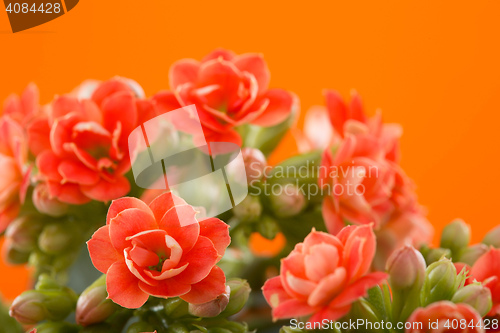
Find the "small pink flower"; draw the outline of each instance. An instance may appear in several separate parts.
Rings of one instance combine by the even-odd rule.
[[[447,332],[480,333],[484,332],[482,319],[475,309],[468,305],[463,303],[457,304],[447,301],[439,301],[439,302],[431,304],[425,308],[419,308],[415,310],[407,321],[409,327],[411,322],[411,328],[406,329],[405,333],[432,333]],[[467,323],[464,328],[460,326],[462,320]]]
[[[144,304],[150,295],[164,298],[180,296],[185,301],[195,304],[205,303],[214,299],[225,291],[225,274],[216,264],[221,258],[230,242],[227,224],[216,218],[211,218],[198,222],[195,217],[196,211],[181,199],[168,192],[157,197],[149,206],[139,199],[127,197],[113,201],[108,212],[106,225],[95,232],[88,244],[89,253],[95,267],[100,271],[107,274],[106,282],[108,295],[115,303],[127,308],[138,308]]]
[[[333,320],[339,319],[348,313],[353,302],[366,295],[368,289],[382,282],[388,276],[383,272],[368,273],[375,251],[375,237],[370,224],[362,226],[347,226],[336,236],[314,230],[305,238],[304,242],[296,245],[294,250],[282,261],[280,275],[267,281],[263,288],[264,296],[273,309],[272,313],[274,319],[295,318],[310,315],[309,322],[320,322],[324,319]]]
[[[260,126],[271,126],[283,122],[298,105],[298,101],[295,95],[282,89],[268,89],[270,78],[270,74],[266,63],[260,54],[248,54],[236,55],[231,51],[220,49],[214,51],[205,57],[201,62],[191,59],[184,59],[177,62],[172,66],[169,73],[170,85],[172,92],[161,92],[155,96],[155,100],[168,111],[184,106],[195,104],[204,130],[207,142],[216,141],[233,142],[241,145],[241,137],[234,128],[248,123]]]
[[[488,315],[493,316],[500,315],[500,249],[491,248],[488,252],[484,254],[475,262],[470,271],[471,279],[479,281],[489,288],[492,296],[493,306]]]

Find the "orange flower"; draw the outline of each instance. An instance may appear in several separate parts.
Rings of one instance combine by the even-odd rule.
[[[320,322],[325,319],[336,320],[347,314],[350,310],[352,303],[362,297],[366,296],[368,289],[382,282],[388,276],[382,272],[368,273],[375,251],[375,237],[370,224],[362,226],[347,226],[336,236],[313,230],[305,239],[303,243],[297,244],[295,248],[286,258],[282,259],[280,275],[268,280],[263,287],[264,296],[273,309],[272,313],[274,319],[278,319],[308,316],[311,323]]]
[[[414,333],[451,332],[480,333],[484,332],[482,319],[475,309],[468,305],[463,303],[457,304],[447,301],[440,301],[430,305],[425,308],[420,308],[416,309],[407,321],[407,325],[412,327],[406,329],[405,333]],[[465,327],[459,326],[465,322]]]
[[[470,271],[471,278],[481,282],[490,289],[492,296],[493,306],[488,315],[493,316],[500,315],[500,249],[491,248],[488,252],[484,254],[475,262]]]
[[[153,98],[168,111],[187,105],[195,104],[206,136],[206,141],[233,142],[241,146],[241,137],[234,128],[248,123],[260,126],[271,126],[283,122],[298,105],[298,100],[294,94],[281,89],[268,89],[270,74],[266,63],[261,54],[248,54],[236,55],[231,51],[220,49],[214,51],[205,57],[201,62],[191,59],[180,60],[172,66],[169,73],[170,85],[173,92],[161,92]]]
[[[221,258],[230,242],[228,225],[216,218],[211,218],[198,222],[195,217],[196,211],[181,199],[168,192],[157,197],[149,206],[139,199],[127,197],[113,201],[108,212],[106,225],[95,232],[88,244],[89,253],[95,267],[100,271],[107,274],[106,281],[108,295],[115,303],[128,308],[139,308],[145,303],[150,295],[166,298],[179,296],[185,301],[195,304],[205,303],[214,299],[225,291],[225,274],[216,264]]]

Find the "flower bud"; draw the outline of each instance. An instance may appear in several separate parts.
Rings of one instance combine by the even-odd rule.
[[[43,228],[44,223],[41,216],[31,215],[27,215],[18,218],[13,221],[8,227],[5,235],[7,239],[11,240],[12,244],[14,248],[21,252],[28,252],[32,251],[36,248],[38,237]]]
[[[5,261],[9,263],[14,265],[18,265],[26,263],[29,261],[30,253],[28,252],[23,252],[18,250],[10,239],[7,238],[4,242],[3,246],[2,247],[2,255]]]
[[[470,226],[463,221],[464,220],[457,219],[445,227],[442,232],[440,246],[443,248],[447,248],[451,250],[455,256],[460,250],[464,248],[469,244],[471,235],[470,234]]]
[[[491,310],[492,304],[492,297],[490,289],[484,286],[480,283],[474,283],[466,286],[458,290],[453,297],[451,301],[455,303],[463,303],[467,304],[471,306],[483,317]]]
[[[248,195],[243,201],[233,208],[233,213],[239,220],[244,221],[254,221],[258,219],[261,215],[262,211],[262,205],[258,196]]]
[[[230,287],[226,285],[226,291],[215,299],[211,301],[205,303],[199,304],[189,304],[189,314],[199,317],[215,317],[219,315],[225,309],[228,304],[230,295]]]
[[[444,258],[428,266],[424,283],[421,294],[421,305],[426,306],[432,303],[442,300],[451,300],[452,297],[457,290],[461,283],[460,278],[457,278],[457,274],[455,266],[449,259]]]
[[[264,237],[271,240],[275,238],[280,231],[280,228],[276,221],[272,218],[268,216],[265,216],[258,222],[257,227],[257,231]]]
[[[280,217],[289,217],[294,216],[298,214],[305,208],[306,204],[306,200],[304,195],[298,187],[292,184],[287,184],[282,186],[280,193],[276,195],[272,194],[270,198],[272,207],[275,214]]]
[[[241,150],[243,159],[246,172],[247,180],[248,184],[253,184],[251,183],[262,179],[264,175],[267,166],[267,162],[265,157],[263,153],[259,150],[254,148],[248,148],[248,147]]]
[[[433,248],[427,250],[424,256],[426,261],[427,265],[429,265],[440,260],[441,259],[445,257],[447,258],[451,258],[451,250],[446,248]]]
[[[228,317],[237,313],[243,308],[247,301],[250,295],[251,289],[247,281],[242,279],[235,278],[228,280],[226,284],[230,288],[229,302],[226,307],[224,311],[221,312],[220,317]]]
[[[162,301],[165,313],[166,314],[168,318],[179,318],[188,315],[188,303],[185,301],[179,298],[169,298],[167,299]]]
[[[44,252],[50,254],[57,254],[61,253],[66,250],[73,245],[75,237],[75,231],[71,223],[64,223],[52,223],[46,226],[45,227],[39,237],[38,242],[40,249]]]
[[[177,323],[171,324],[167,329],[167,333],[190,333],[189,329],[183,324],[178,322]],[[149,332],[145,332],[143,333],[147,333]]]
[[[34,288],[37,290],[30,290],[23,293],[15,299],[10,308],[9,314],[23,324],[35,324],[43,320],[57,321],[62,320],[70,313],[74,310],[76,300],[76,296],[72,290],[60,287],[52,278],[45,274],[40,276],[39,280]]]
[[[66,214],[68,210],[69,206],[66,204],[61,202],[56,198],[51,196],[49,193],[47,184],[43,183],[39,183],[33,191],[32,199],[34,205],[38,211],[44,214],[54,217],[59,217]]]
[[[477,259],[487,252],[488,252],[488,248],[489,247],[484,244],[476,244],[461,250],[460,252],[458,257],[459,257],[458,261],[466,264],[470,266],[473,266]]]
[[[109,299],[107,299],[106,282],[106,276],[103,275],[93,283],[82,293],[78,299],[76,311],[76,321],[79,325],[86,326],[104,321],[108,318],[117,310],[118,306]]]
[[[497,226],[487,233],[482,242],[483,243],[489,246],[494,246],[492,247],[500,248],[500,226]]]
[[[393,289],[407,289],[415,287],[420,289],[423,284],[425,277],[426,265],[425,260],[420,252],[411,246],[406,246],[394,252],[389,258],[387,262],[387,271],[390,277],[390,284]]]

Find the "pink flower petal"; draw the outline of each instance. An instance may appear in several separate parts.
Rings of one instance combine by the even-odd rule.
[[[228,225],[219,219],[215,218],[210,218],[199,222],[200,232],[199,234],[208,238],[212,241],[220,257],[224,255],[226,249],[229,245],[231,241],[229,234],[229,225]]]
[[[166,279],[161,281],[156,285],[150,285],[143,282],[139,282],[139,287],[146,293],[158,297],[175,297],[180,296],[185,294],[191,290],[191,285],[183,283],[184,281],[175,277],[174,278]]]
[[[130,208],[122,211],[113,218],[111,218],[109,223],[110,231],[110,238],[113,245],[117,251],[122,252],[126,247],[130,246],[130,241],[125,239],[143,231],[156,229],[157,225],[153,217],[148,212],[135,208]]]
[[[112,300],[115,303],[123,307],[131,309],[140,308],[149,298],[149,294],[141,290],[138,285],[139,281],[129,270],[127,266],[124,262],[116,262],[108,270],[106,278],[106,287],[108,294],[108,298]]]
[[[200,68],[200,63],[193,59],[184,59],[174,63],[170,68],[169,73],[169,82],[171,89],[175,90],[177,86],[189,82],[196,82],[198,77],[198,73]]]
[[[57,170],[62,177],[64,182],[69,181],[67,182],[77,183],[83,185],[92,185],[98,182],[100,177],[98,173],[88,168],[79,161],[63,160],[59,163]]]
[[[123,133],[127,135],[136,127],[138,117],[136,105],[132,93],[123,91],[116,93],[104,100],[102,107],[103,119],[103,125],[108,131],[113,132],[118,125],[116,123],[121,123]]]
[[[150,213],[153,217],[153,214],[148,206],[141,200],[134,197],[124,197],[119,199],[113,200],[108,210],[106,220],[106,224],[109,224],[111,219],[115,217],[121,212],[126,209],[133,208],[137,208],[144,211]]]
[[[105,202],[121,197],[127,194],[130,190],[130,184],[126,177],[121,176],[114,179],[114,182],[110,182],[106,180],[101,178],[96,184],[90,185],[82,185],[81,188],[82,192],[87,196],[92,199]]]
[[[232,60],[236,67],[242,71],[246,71],[253,75],[256,79],[258,84],[259,92],[260,93],[267,89],[269,85],[270,79],[270,73],[266,63],[262,55],[260,54],[247,53],[247,54],[238,55]]]
[[[298,107],[298,98],[293,94],[284,90],[278,89],[269,89],[255,102],[258,105],[268,99],[269,103],[265,111],[256,119],[252,121],[252,124],[266,127],[276,125],[286,120],[294,109]]]
[[[151,202],[149,206],[155,217],[156,221],[161,221],[166,212],[171,209],[175,205],[184,205],[187,203],[182,199],[170,192],[167,192],[160,195]]]
[[[216,298],[220,295],[225,292],[225,285],[226,279],[223,271],[218,266],[214,266],[208,275],[204,279],[197,283],[191,286],[191,290],[187,293],[181,296],[181,299],[189,303],[195,304],[199,304],[208,302]]]
[[[118,261],[123,260],[123,256],[112,247],[111,240],[109,234],[109,226],[103,226],[96,231],[93,235],[91,239],[87,243],[88,249],[93,265],[101,272],[105,274],[112,264]]]
[[[167,211],[159,223],[159,228],[163,229],[178,242],[184,251],[187,252],[191,250],[197,241],[200,233],[200,227],[198,222],[195,217],[196,213],[197,213],[191,205],[180,205],[178,206],[174,206]]]
[[[177,266],[182,266],[189,262],[188,267],[176,277],[179,281],[183,281],[185,283],[191,284],[199,282],[207,276],[214,265],[218,262],[219,258],[217,251],[211,241],[207,238],[203,236],[199,236],[198,241],[188,253],[184,252],[183,256]]]

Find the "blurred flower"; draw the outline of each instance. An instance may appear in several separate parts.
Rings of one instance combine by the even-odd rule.
[[[7,240],[9,240],[15,248],[21,251],[25,252],[29,252],[35,249],[37,246],[38,237],[42,230],[44,225],[44,222],[41,216],[37,215],[25,215],[20,217],[19,217],[12,222],[7,229],[5,235]]]
[[[394,252],[388,260],[387,265],[387,271],[389,275],[390,284],[393,289],[407,289],[415,287],[420,289],[424,282],[426,266],[425,260],[420,252],[411,246],[406,246]]]
[[[267,166],[266,158],[262,152],[258,149],[245,147],[246,148],[242,148],[241,153],[243,158],[246,174],[248,184],[251,184],[256,181],[261,180],[264,176],[265,171]]]
[[[462,249],[466,247],[469,243],[471,235],[470,234],[470,226],[462,220],[458,219],[451,223],[446,226],[443,230],[441,236],[441,240],[440,244],[441,248],[447,248],[451,250],[454,256],[458,254]]]
[[[470,272],[471,278],[483,283],[483,285],[490,289],[492,296],[493,306],[488,315],[492,316],[496,315],[500,315],[500,249],[491,248],[490,250],[479,258],[472,267]]]
[[[332,145],[338,143],[339,139],[338,137],[334,135],[333,127],[331,126],[328,112],[326,108],[321,106],[313,106],[306,112],[304,122],[304,128],[303,133],[296,129],[292,129],[292,133],[296,140],[299,152],[304,153],[318,149],[323,150]]]
[[[126,197],[113,201],[108,212],[106,225],[95,232],[88,244],[90,256],[95,267],[103,273],[107,274],[106,282],[108,295],[115,303],[127,308],[137,308],[143,305],[150,295],[163,298],[180,296],[185,301],[196,304],[204,303],[213,300],[225,291],[225,276],[223,271],[215,265],[221,258],[230,242],[227,224],[216,218],[211,218],[198,222],[195,217],[197,212],[181,199],[169,192],[159,196],[148,206],[138,198]]]
[[[33,82],[26,87],[21,96],[14,94],[10,95],[4,102],[3,109],[1,116],[6,116],[22,126],[26,125],[42,113],[42,109],[39,104],[39,89]]]
[[[42,138],[34,152],[39,173],[39,179],[47,184],[49,197],[70,204],[82,204],[91,200],[106,201],[120,197],[128,193],[130,186],[124,175],[130,168],[128,137],[132,130],[156,114],[156,110],[152,101],[138,99],[132,89],[121,80],[115,79],[100,84],[89,99],[80,100],[70,95],[57,97],[50,105],[48,116],[33,123],[29,128],[30,138]]]
[[[324,319],[333,320],[339,319],[348,313],[353,302],[362,297],[366,296],[368,289],[382,282],[388,276],[383,272],[368,273],[375,251],[375,237],[371,225],[346,227],[336,236],[313,230],[305,239],[303,243],[296,244],[295,249],[284,259],[282,259],[280,275],[267,281],[263,288],[264,296],[273,309],[273,319],[294,318],[312,315],[308,322],[320,322]]]
[[[474,265],[478,258],[485,254],[489,249],[487,245],[483,244],[479,243],[481,244],[476,244],[465,248],[461,250],[458,256],[458,260],[461,262],[465,263],[470,266]]]
[[[83,291],[78,300],[76,310],[76,321],[79,325],[86,326],[104,321],[114,313],[118,309],[117,305],[107,298],[108,295],[106,291],[106,276],[103,275]]]
[[[491,309],[492,303],[491,293],[489,289],[480,283],[474,283],[466,286],[458,290],[452,298],[452,302],[457,303],[463,303],[467,304],[471,306],[483,317],[487,315]]]
[[[282,232],[278,232],[273,239],[269,239],[264,237],[258,232],[254,232],[250,234],[249,243],[249,247],[253,254],[258,257],[274,257],[282,251],[286,244],[286,239]]]
[[[33,192],[32,197],[33,203],[37,210],[41,213],[54,217],[59,217],[67,213],[68,209],[69,208],[67,204],[61,202],[56,198],[51,196],[49,192],[47,184],[43,183],[38,183]]]
[[[407,321],[409,323],[413,323],[410,328],[406,329],[406,333],[435,333],[448,331],[452,331],[444,327],[448,321],[451,329],[453,321],[460,323],[463,319],[467,324],[465,329],[460,329],[460,324],[458,330],[452,330],[458,332],[483,333],[484,331],[484,325],[481,317],[474,308],[467,304],[457,304],[447,301],[441,301],[432,304],[424,308],[419,308],[413,312],[413,313]],[[469,323],[474,323],[473,325],[469,326]]]
[[[188,105],[195,104],[204,130],[207,142],[215,141],[233,142],[241,145],[242,141],[240,135],[234,128],[248,123],[260,126],[272,126],[283,122],[298,105],[297,97],[289,92],[279,89],[268,89],[270,74],[266,63],[261,54],[248,54],[236,55],[228,50],[218,49],[206,56],[201,62],[191,59],[180,60],[171,66],[169,74],[170,85],[172,92],[162,92],[153,97],[167,112]]]
[[[230,292],[230,287],[226,286],[225,292],[215,298],[215,299],[205,303],[197,304],[189,304],[189,314],[199,317],[215,317],[219,315],[223,311],[224,311],[229,302]]]
[[[222,317],[228,317],[233,315],[241,311],[247,302],[251,291],[251,289],[247,281],[242,279],[235,278],[228,280],[227,285],[230,291],[229,302],[224,310],[221,314]]]

